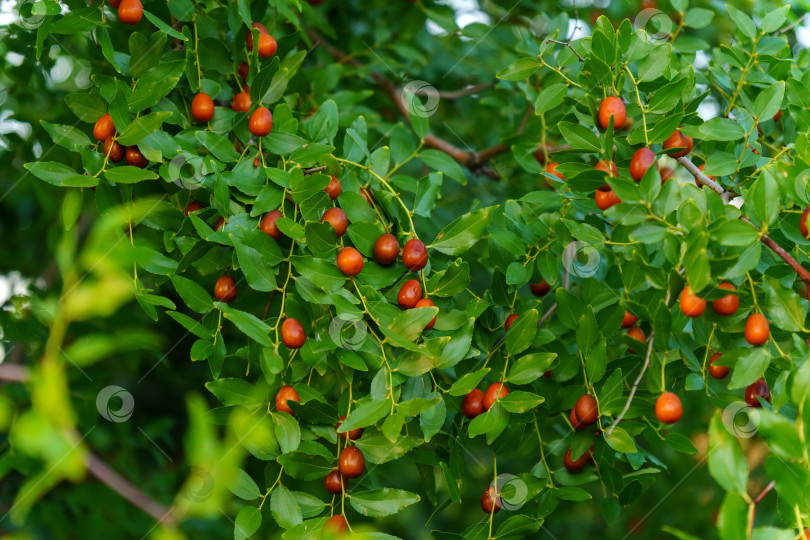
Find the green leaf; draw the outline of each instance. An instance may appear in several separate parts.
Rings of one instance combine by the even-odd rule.
[[[53,185],[60,186],[64,180],[78,176],[77,172],[71,168],[58,162],[53,162],[40,161],[29,163],[24,165],[27,170],[36,177]]]
[[[520,315],[511,325],[509,329],[506,333],[506,349],[509,355],[514,356],[519,354],[527,349],[532,343],[537,332],[537,322],[539,318],[539,313],[535,308],[527,312]]]
[[[601,152],[601,146],[597,135],[590,129],[584,126],[567,122],[559,122],[558,126],[562,135],[573,150],[584,150],[594,152]]]
[[[248,473],[240,468],[237,469],[235,481],[228,487],[235,495],[245,500],[254,500],[262,496],[258,486]]]
[[[257,507],[247,506],[240,509],[235,520],[234,537],[235,540],[244,540],[251,537],[260,528],[262,520],[261,512]]]
[[[142,139],[160,129],[163,123],[172,116],[172,112],[168,111],[160,111],[148,114],[137,119],[130,123],[119,136],[117,140],[121,144],[125,146],[137,145]]]
[[[534,353],[523,356],[510,366],[506,380],[511,383],[517,385],[529,384],[537,379],[550,369],[553,362],[557,358],[557,353],[545,352]],[[515,327],[513,325],[510,330]]]
[[[664,74],[669,67],[672,48],[669,43],[664,43],[656,46],[643,58],[639,64],[638,73],[638,79],[643,82],[655,80]]]
[[[338,269],[334,263],[312,257],[296,256],[292,256],[290,259],[296,271],[318,287],[330,292],[334,292],[343,286],[347,278]]]
[[[525,79],[535,73],[542,65],[536,57],[526,57],[518,60],[498,72],[496,76],[498,79],[510,81],[519,81]]]
[[[341,424],[337,431],[340,433],[345,433],[354,429],[366,427],[375,424],[389,413],[391,409],[391,405],[390,401],[370,401],[359,406],[351,411],[347,417]]]
[[[251,247],[235,241],[234,244],[239,263],[240,269],[244,274],[249,286],[256,291],[268,292],[276,290],[277,286],[275,276],[266,260],[259,251]]]
[[[753,39],[757,34],[756,27],[752,19],[732,5],[728,4],[725,4],[728,14],[742,34]]]
[[[382,517],[396,514],[406,507],[416,503],[422,499],[417,495],[403,490],[388,488],[379,488],[377,489],[353,493],[349,496],[349,500],[353,508],[362,515],[369,517]]]
[[[105,178],[110,182],[116,184],[127,184],[136,183],[147,180],[154,180],[159,177],[155,172],[137,167],[131,166],[119,166],[110,169],[105,172]]]
[[[177,275],[170,277],[171,281],[179,295],[190,309],[199,313],[207,313],[213,309],[214,305],[212,297],[197,283],[187,278]]]
[[[275,433],[283,454],[291,453],[298,449],[301,439],[301,432],[297,421],[292,416],[287,413],[277,413],[270,413],[275,423]]]
[[[629,454],[636,453],[638,450],[631,436],[626,431],[619,427],[614,427],[612,431],[609,434],[605,433],[605,439],[609,446],[618,452]]]
[[[742,139],[745,135],[745,131],[738,121],[720,117],[715,117],[700,126],[700,131],[704,140],[711,141],[729,141]]]
[[[466,373],[454,383],[448,391],[451,396],[458,396],[465,395],[474,389],[486,375],[490,370],[490,368],[483,368],[472,372]]]
[[[76,146],[89,146],[93,144],[87,136],[80,130],[72,126],[55,124],[42,120],[40,123],[50,135],[54,143],[73,151]]]
[[[273,344],[269,337],[270,327],[252,314],[232,308],[226,304],[219,302],[214,303],[222,312],[224,317],[234,323],[239,330],[258,343],[270,348]]]
[[[545,398],[532,393],[518,390],[511,392],[506,396],[500,400],[500,404],[506,411],[514,413],[523,413],[536,407],[545,401]]]
[[[748,350],[738,358],[733,370],[731,380],[729,384],[729,389],[745,388],[756,380],[763,376],[771,360],[771,353],[766,347],[755,347]]]
[[[223,405],[230,406],[240,406],[249,409],[255,409],[264,405],[255,395],[255,391],[254,387],[244,380],[236,378],[221,378],[206,383],[205,386]]]
[[[709,472],[725,491],[735,491],[739,493],[745,493],[748,477],[748,465],[734,436],[729,432],[724,424],[721,411],[715,411],[709,426],[709,437],[708,460]]]
[[[454,179],[462,184],[466,184],[466,177],[464,171],[459,164],[455,160],[445,153],[432,149],[419,151],[418,157],[431,168],[436,170]]]
[[[490,206],[465,214],[455,220],[439,232],[434,241],[429,247],[448,255],[458,255],[466,251],[482,238],[483,233],[489,225],[493,214],[497,206]]]
[[[291,491],[283,484],[279,484],[274,489],[270,497],[270,507],[272,515],[278,524],[284,529],[288,529],[302,523],[303,519],[301,509],[297,501]]]
[[[761,285],[766,295],[766,310],[770,323],[783,330],[794,332],[804,331],[804,324],[806,313],[802,306],[798,294],[791,288],[784,286],[772,276],[763,276]]]
[[[785,81],[779,81],[759,93],[756,99],[753,110],[753,114],[756,119],[771,119],[781,107],[785,92]],[[790,6],[782,6],[787,8]]]
[[[534,104],[535,110],[535,114],[540,115],[558,107],[563,103],[564,98],[567,94],[568,89],[568,85],[563,83],[548,86],[543,89],[538,96]]]
[[[786,21],[787,15],[790,9],[790,5],[784,5],[768,11],[761,23],[761,30],[765,33],[770,33],[779,29],[784,23]]]

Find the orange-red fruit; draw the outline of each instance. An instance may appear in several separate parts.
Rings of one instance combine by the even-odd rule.
[[[588,452],[586,452],[576,460],[573,460],[571,447],[569,447],[566,452],[564,459],[564,465],[568,471],[574,473],[578,473],[584,468],[587,463],[589,455]]]
[[[355,478],[361,475],[365,468],[365,461],[364,456],[361,450],[354,446],[349,446],[342,451],[339,458],[339,470],[342,475],[349,478]]]
[[[728,294],[712,302],[712,309],[719,315],[724,316],[733,315],[737,310],[739,306],[739,297],[733,294]],[[723,282],[718,287],[722,289],[732,291],[736,289],[733,284],[727,282]]]
[[[127,164],[135,167],[144,168],[148,165],[148,161],[143,155],[140,151],[137,146],[130,146],[126,148],[125,157]]]
[[[256,136],[261,137],[268,135],[272,131],[273,125],[273,117],[271,112],[265,107],[258,107],[252,114],[249,121],[249,129],[252,134]]]
[[[631,177],[636,181],[640,181],[644,176],[648,170],[656,161],[655,152],[646,147],[637,150],[631,160],[630,166],[629,168]]]
[[[358,428],[339,434],[346,440],[355,440],[361,437],[364,430],[363,428]],[[342,421],[346,419],[345,415],[342,416],[341,415],[337,424],[337,428],[341,427]]]
[[[237,71],[239,76],[243,79],[243,82],[246,82],[246,80],[249,74],[249,66],[246,62],[242,62],[238,67]]]
[[[773,119],[774,122],[776,122],[781,118],[782,112],[780,109],[774,116]],[[808,539],[810,539],[810,536],[808,536]]]
[[[238,112],[248,112],[251,106],[251,102],[250,95],[246,92],[238,92],[234,97],[232,101],[232,110]]]
[[[228,303],[234,300],[237,295],[237,285],[233,277],[226,275],[222,275],[217,281],[215,285],[215,296],[218,301]]]
[[[302,325],[299,321],[293,318],[286,318],[282,324],[281,329],[281,335],[284,345],[290,349],[296,349],[302,347],[306,340],[306,334]]]
[[[255,28],[259,30],[259,36],[266,34],[270,34],[266,28],[262,23],[255,22],[251,24],[251,28]],[[249,29],[246,36],[246,44],[249,51],[253,51],[253,35],[251,30]]]
[[[503,383],[492,383],[485,393],[483,403],[485,410],[489,410],[496,400],[504,398],[509,392],[508,388]]]
[[[520,316],[517,314],[511,314],[506,318],[505,323],[505,330],[508,331],[513,322]]]
[[[283,234],[277,226],[277,220],[282,217],[282,213],[278,210],[272,210],[264,215],[260,223],[260,229],[273,238],[278,241],[283,237]]]
[[[663,167],[659,172],[662,184],[666,182],[668,180],[674,177],[674,170],[669,167]]]
[[[647,340],[644,331],[639,327],[631,327],[627,332],[627,336],[635,340],[639,341],[643,343]],[[636,351],[629,347],[628,348],[629,352],[636,354]]]
[[[281,387],[276,395],[275,400],[276,410],[280,412],[285,412],[289,414],[294,414],[292,409],[288,406],[288,401],[292,401],[300,403],[300,397],[297,391],[291,386],[285,385]]]
[[[327,492],[334,494],[341,494],[343,489],[345,489],[347,482],[345,478],[343,478],[339,471],[336,469],[327,474],[324,478],[324,486]]]
[[[544,279],[540,281],[542,282],[530,284],[530,289],[532,293],[536,296],[541,297],[545,296],[551,290],[551,286]]]
[[[550,174],[558,178],[562,181],[565,181],[565,176],[561,173],[556,170],[556,168],[560,164],[556,162],[549,162],[545,168],[545,172]],[[551,186],[548,181],[546,181],[547,185]]]
[[[376,240],[373,251],[374,253],[374,258],[377,263],[386,266],[394,263],[399,255],[400,248],[396,236],[390,233],[385,233]]]
[[[496,513],[500,510],[502,503],[501,497],[497,494],[494,486],[489,486],[483,493],[481,499],[481,507],[484,512],[489,515]]]
[[[621,199],[617,196],[613,190],[609,189],[600,189],[595,192],[595,202],[598,208],[602,210],[606,210],[614,205],[621,203]]]
[[[462,403],[462,411],[465,417],[472,419],[484,412],[484,392],[477,388],[474,389],[465,396]]]
[[[415,308],[428,307],[436,307],[433,301],[427,298],[423,298],[416,303]],[[428,330],[433,328],[435,324],[437,316],[434,316],[432,320],[425,326],[424,330]]]
[[[626,329],[632,327],[638,321],[638,317],[632,314],[626,310],[621,324],[621,329]]]
[[[324,190],[332,201],[338,198],[342,191],[342,187],[340,181],[336,177],[332,175],[329,183]]]
[[[204,208],[202,204],[197,201],[190,201],[186,206],[184,210],[185,217],[186,216],[187,216],[191,213],[201,209]]]
[[[358,275],[362,271],[364,263],[363,257],[358,250],[352,247],[344,247],[339,253],[337,257],[337,265],[339,270],[345,275],[351,277]]]
[[[192,102],[191,109],[191,114],[194,120],[201,123],[209,122],[214,117],[214,104],[212,98],[207,94],[203,92],[196,94]]]
[[[769,335],[769,324],[765,316],[759,313],[752,313],[746,321],[744,333],[745,338],[751,345],[758,346],[762,345],[768,341]]]
[[[420,239],[412,238],[406,242],[402,252],[402,257],[403,263],[410,271],[418,271],[425,267],[428,261],[427,249],[425,245]]]
[[[397,301],[399,306],[403,309],[409,309],[415,307],[421,298],[422,296],[422,290],[420,282],[414,278],[403,283],[400,290],[397,295]]]
[[[675,130],[671,136],[663,142],[663,149],[671,156],[675,158],[684,156],[691,152],[693,145],[693,141],[692,137],[683,135],[679,130]],[[669,150],[674,148],[682,148],[682,150]]]
[[[763,379],[759,379],[747,387],[745,393],[745,402],[751,407],[762,407],[761,402],[756,398],[761,397],[766,401],[771,402],[771,396],[769,388],[767,384]]]
[[[622,128],[625,125],[627,117],[626,108],[622,100],[615,96],[609,96],[602,101],[600,105],[598,115],[599,123],[603,130],[607,129],[610,121],[610,117],[613,116],[613,126],[614,130]]]
[[[599,414],[596,399],[592,396],[588,394],[583,394],[577,401],[574,409],[574,414],[579,423],[586,426],[594,423],[598,420]]]
[[[271,35],[267,34],[260,34],[259,39],[258,51],[259,57],[263,58],[267,58],[272,57],[276,53],[277,47],[277,43],[275,39]]]
[[[322,531],[326,537],[333,536],[342,535],[347,532],[347,524],[345,519],[341,514],[337,514],[330,517],[325,523]]]
[[[103,141],[113,136],[115,132],[115,127],[110,114],[104,114],[95,124],[93,130],[93,134],[96,139],[100,141]]]
[[[699,187],[703,188],[703,185],[698,179],[696,175],[695,178],[695,184]],[[697,168],[702,172],[703,172],[705,168],[705,163],[701,165]],[[714,180],[715,180],[715,176],[708,176],[709,179]]]
[[[683,411],[681,401],[677,395],[671,392],[665,392],[659,396],[656,402],[655,409],[656,415],[659,421],[668,424],[673,424],[677,422],[681,419]]]
[[[705,299],[700,298],[692,293],[690,288],[687,284],[683,290],[680,297],[680,308],[684,315],[694,318],[694,317],[698,317],[704,313],[707,303]]]
[[[576,415],[576,409],[572,408],[570,413],[569,415],[569,419],[571,424],[574,429],[584,429],[586,426],[580,423],[580,422]]]
[[[709,367],[709,371],[710,375],[716,379],[723,379],[728,375],[730,371],[730,367],[716,365],[714,364],[716,360],[720,358],[723,355],[720,353],[714,353],[710,358]]]
[[[219,230],[225,223],[225,218],[221,217],[217,220],[217,221],[215,225],[215,232]]]
[[[105,155],[108,156],[108,159],[116,163],[117,163],[123,160],[125,156],[125,151],[123,146],[111,137],[105,140],[103,150]]]
[[[143,14],[143,7],[140,0],[121,0],[121,1],[118,7],[118,17],[121,22],[130,25],[134,25],[141,21]]]
[[[335,230],[338,237],[340,237],[346,232],[348,225],[348,221],[345,213],[342,209],[333,207],[326,210],[321,218],[321,222],[328,222]]]
[[[112,8],[118,8],[121,2],[121,0],[109,0],[108,3]]]
[[[810,215],[810,205],[802,213],[800,219],[800,231],[803,237],[810,240],[810,231],[808,228],[808,218]]]
[[[618,177],[618,169],[616,165],[613,161],[609,161],[602,159],[595,165],[595,169],[608,173],[609,176],[614,177]]]

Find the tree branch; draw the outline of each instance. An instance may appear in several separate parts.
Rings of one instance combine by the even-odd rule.
[[[132,504],[152,517],[158,522],[174,523],[175,519],[170,510],[155,501],[122,476],[113,470],[97,456],[92,453],[88,452],[85,464],[90,474],[99,480]],[[0,364],[0,380],[11,382],[27,382],[30,378],[30,371],[28,367],[17,364]]]
[[[496,172],[483,165],[494,156],[510,151],[505,145],[497,145],[484,152],[477,153],[465,151],[449,142],[429,132],[424,139],[425,146],[444,152],[460,164],[475,173],[482,173],[492,178],[500,178]],[[402,89],[386,77],[373,71],[371,77],[389,97],[406,121],[410,124],[410,114],[407,105],[402,96]],[[353,58],[349,58],[347,54],[328,43],[316,32],[312,28],[307,28],[307,34],[313,42],[313,48],[322,44],[337,61],[355,66],[363,66]],[[457,94],[470,89],[465,89],[451,94]],[[474,91],[481,91],[480,87]]]
[[[30,373],[27,367],[18,364],[4,363],[0,365],[0,381],[15,382],[22,383],[27,382],[30,378]]]
[[[470,86],[454,91],[439,91],[438,95],[441,99],[454,100],[465,96],[482,92],[494,87],[497,81],[493,81],[489,83]],[[416,91],[416,95],[425,96],[430,95],[431,92],[425,89]]]
[[[756,498],[752,501],[751,505],[750,518],[748,526],[748,538],[750,538],[753,530],[756,512],[758,505],[764,498],[775,486],[775,481],[771,481]]]
[[[633,385],[625,405],[620,413],[606,431],[604,435],[609,436],[612,432],[617,424],[621,421],[623,417],[629,409],[640,382],[650,363],[651,354],[654,338],[654,330],[650,335],[645,361],[640,372]]]
[[[98,457],[89,452],[86,463],[89,472],[100,481],[105,484],[132,504],[152,517],[159,523],[163,522],[172,523],[176,520],[170,510],[152,499],[123,477],[110,468]]]

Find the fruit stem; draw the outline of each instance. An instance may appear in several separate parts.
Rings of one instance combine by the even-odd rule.
[[[194,36],[195,44],[194,49],[195,53],[196,63],[198,78],[198,91],[202,93],[201,80],[201,70],[199,58],[198,41],[198,35],[196,19],[196,13],[193,20]]]
[[[537,435],[540,449],[541,456],[541,460],[545,467],[547,472],[550,485],[552,489],[557,489],[554,484],[552,476],[553,474],[546,461],[544,450],[544,444],[540,434],[535,412],[536,411],[532,410],[534,427]]]
[[[619,415],[615,418],[614,422],[609,426],[605,433],[606,437],[610,435],[616,426],[622,419],[628,410],[631,404],[638,387],[643,376],[650,363],[650,359],[654,340],[655,331],[652,331],[649,337],[649,341],[645,361],[639,374],[637,377],[631,390],[626,403]]]
[[[758,37],[753,40],[753,46],[747,63],[742,71],[735,90],[731,98],[728,106],[724,114],[726,118],[731,111],[744,83],[753,62],[756,56],[756,49],[760,38]]]
[[[640,94],[638,89],[638,85],[629,67],[625,64],[624,66],[634,86],[636,97],[636,102],[640,109],[642,114],[643,128],[645,139],[645,146],[649,147],[649,141],[647,128],[646,115],[645,109],[640,98]]]

